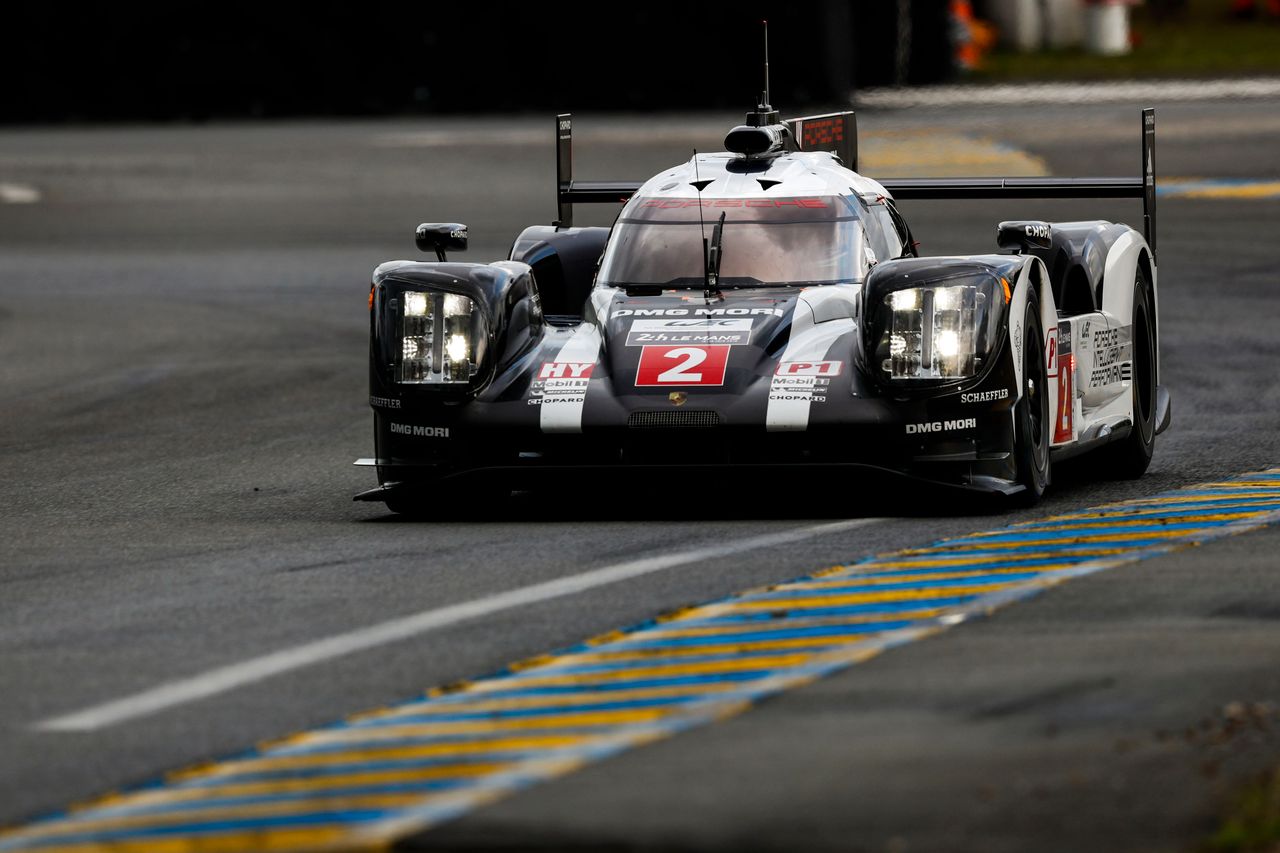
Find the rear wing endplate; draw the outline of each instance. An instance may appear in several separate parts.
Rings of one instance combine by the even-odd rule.
[[[895,199],[1019,199],[1042,198],[1141,198],[1143,203],[1143,234],[1154,257],[1156,250],[1156,183],[1154,161],[1155,137],[1155,109],[1146,108],[1141,111],[1141,167],[1138,175],[1130,177],[1048,177],[892,178],[879,181]],[[572,120],[570,114],[557,115],[557,195],[559,219],[553,224],[562,228],[572,227],[574,203],[623,203],[640,188],[641,181],[574,181],[572,174]],[[857,134],[856,115],[851,111],[787,120],[799,148],[804,151],[825,150],[836,154],[849,169],[857,171]]]

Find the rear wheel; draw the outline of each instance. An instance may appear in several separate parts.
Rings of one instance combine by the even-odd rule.
[[[1045,360],[1044,341],[1037,295],[1031,290],[1025,310],[1022,352],[1022,380],[1021,397],[1015,407],[1015,456],[1017,464],[1017,480],[1025,489],[1019,495],[1019,502],[1028,507],[1038,502],[1050,482],[1050,419],[1047,369]]]
[[[1136,479],[1146,472],[1152,458],[1154,448],[1156,407],[1155,342],[1154,327],[1147,285],[1143,272],[1139,269],[1134,283],[1131,382],[1133,423],[1130,431],[1126,437],[1099,450],[1095,456],[1101,470],[1113,478]]]

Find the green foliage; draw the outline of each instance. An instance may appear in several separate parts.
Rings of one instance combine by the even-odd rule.
[[[970,75],[971,79],[984,81],[1083,80],[1157,77],[1245,76],[1280,73],[1280,19],[1265,13],[1266,0],[1259,0],[1256,18],[1242,20],[1232,16],[1227,0],[1188,0],[1180,10],[1159,12],[1158,7],[1165,4],[1149,3],[1132,10],[1131,28],[1137,44],[1129,55],[1114,57],[1095,56],[1079,49],[1045,51],[1025,54],[999,50],[986,58],[984,67]]]
[[[1280,769],[1266,774],[1243,791],[1215,834],[1207,842],[1206,849],[1214,853],[1252,853],[1280,849]]]

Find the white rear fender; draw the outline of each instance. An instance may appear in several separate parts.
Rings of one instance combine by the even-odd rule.
[[[1157,301],[1156,270],[1154,263],[1150,262],[1151,254],[1145,239],[1136,230],[1130,230],[1117,239],[1108,252],[1105,264],[1102,290],[1101,309],[1114,318],[1114,322],[1121,326],[1130,326],[1133,321],[1133,304],[1134,282],[1141,258],[1145,256],[1148,260],[1151,301],[1149,307],[1157,341],[1159,340],[1158,325],[1159,314]],[[1157,346],[1156,359],[1156,375],[1159,376],[1159,349]]]

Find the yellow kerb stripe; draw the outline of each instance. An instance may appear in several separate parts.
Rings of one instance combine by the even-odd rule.
[[[482,741],[364,749],[301,755],[264,756],[235,760],[178,772],[169,777],[172,782],[193,778],[207,778],[219,775],[242,774],[292,768],[339,765],[391,760],[409,760],[426,758],[474,755],[496,752],[555,749],[587,744],[599,740],[599,735],[543,735],[493,739]]]
[[[284,828],[267,831],[239,832],[170,838],[152,838],[103,842],[91,842],[41,847],[39,853],[271,853],[284,850],[314,850],[332,848],[342,842],[341,849],[353,853],[388,850],[390,842],[350,843],[350,828],[340,823],[329,826],[311,826],[304,828]],[[0,833],[0,839],[7,837]]]
[[[95,802],[92,808],[102,808],[123,805],[159,804],[195,800],[209,800],[323,790],[337,788],[419,782],[457,778],[468,778],[502,772],[516,765],[508,763],[486,763],[363,772],[229,784],[214,786],[162,788],[109,796]]]

